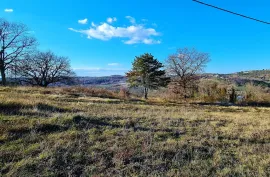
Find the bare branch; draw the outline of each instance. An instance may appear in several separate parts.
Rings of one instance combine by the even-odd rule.
[[[31,36],[28,32],[29,31],[27,27],[23,24],[17,23],[12,23],[7,21],[2,18],[0,18],[0,69],[2,78],[2,82],[4,86],[6,83],[5,73],[8,68],[12,68],[15,62],[21,59],[33,50],[37,44],[37,42],[35,38]]]
[[[166,62],[166,68],[167,74],[171,76],[172,77],[172,81],[169,86],[175,93],[181,93],[183,94],[185,98],[189,95],[192,90],[196,85],[196,81],[197,79],[196,75],[202,72],[206,65],[210,60],[209,54],[205,53],[201,53],[194,49],[182,48],[184,49],[178,49],[176,53],[169,56]]]
[[[70,66],[68,58],[64,57],[60,57],[49,51],[47,52],[37,52],[31,55],[27,55],[20,63],[18,67],[19,69],[19,74],[22,80],[32,85],[42,86],[43,87],[47,87],[49,84],[69,80],[75,75]]]

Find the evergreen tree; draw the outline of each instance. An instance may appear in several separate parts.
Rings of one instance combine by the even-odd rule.
[[[125,74],[127,75],[128,80],[127,80],[131,87],[136,87],[140,86],[144,87],[144,98],[147,99],[148,97],[148,90],[151,89],[156,89],[160,87],[166,87],[170,79],[165,76],[165,70],[160,69],[163,68],[163,64],[161,63],[156,59],[154,59],[154,56],[150,54],[147,53],[145,54],[135,58],[134,62],[131,64],[133,65],[132,70]]]

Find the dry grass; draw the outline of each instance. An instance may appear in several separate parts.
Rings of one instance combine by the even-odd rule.
[[[256,107],[233,107],[166,104],[157,102],[131,101],[120,101],[114,93],[105,95],[101,98],[95,93],[80,88],[70,89],[52,88],[48,89],[23,87],[13,88],[0,88],[0,162],[1,176],[270,176],[270,108]]]

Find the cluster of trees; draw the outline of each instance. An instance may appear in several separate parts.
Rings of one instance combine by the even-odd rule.
[[[74,74],[71,69],[69,61],[67,57],[57,56],[52,51],[44,52],[38,51],[36,48],[38,44],[36,38],[32,36],[29,30],[26,25],[19,23],[13,23],[6,20],[0,17],[0,62],[1,82],[4,87],[7,83],[6,75],[7,71],[10,71],[16,75],[20,81],[33,85],[41,86],[45,87],[52,83],[59,82],[72,78]]]
[[[72,79],[75,75],[71,68],[69,60],[67,57],[58,56],[51,51],[43,52],[36,50],[38,44],[36,38],[32,36],[28,28],[23,24],[9,22],[2,18],[0,18],[0,64],[1,82],[4,87],[7,83],[7,71],[11,71],[22,82],[36,86],[46,87],[52,83],[60,82]],[[156,89],[160,87],[168,87],[173,93],[182,95],[185,98],[190,97],[197,88],[198,82],[197,74],[202,72],[207,63],[210,59],[208,54],[199,52],[194,49],[183,48],[185,49],[178,49],[176,53],[169,56],[166,62],[165,66],[151,55],[147,53],[143,55],[136,57],[131,71],[127,73],[128,82],[130,83],[130,86],[142,86],[144,89],[144,96],[147,100],[149,89]]]
[[[183,96],[185,98],[191,97],[198,88],[199,79],[198,74],[202,72],[206,65],[210,60],[210,56],[206,53],[200,52],[195,49],[183,48],[185,49],[178,49],[176,53],[169,56],[164,65],[156,59],[155,59],[153,55],[147,53],[143,55],[136,57],[132,65],[133,65],[132,70],[125,74],[131,87],[136,87],[140,86],[144,88],[144,96],[147,100],[149,89],[156,89],[159,87],[164,87],[168,86],[169,90],[176,94]]]

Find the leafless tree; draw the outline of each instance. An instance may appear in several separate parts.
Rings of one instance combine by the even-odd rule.
[[[75,75],[70,66],[70,65],[69,61],[67,57],[57,56],[53,53],[49,51],[47,52],[36,52],[33,54],[25,56],[25,58],[19,62],[18,69],[18,73],[22,81],[32,85],[34,86],[38,86],[47,87],[49,84],[59,82],[67,81],[72,80],[72,79]]]
[[[16,68],[16,62],[29,53],[29,51],[33,49],[36,45],[37,43],[35,38],[31,36],[31,35],[28,28],[23,24],[17,23],[13,23],[9,22],[2,18],[0,18],[0,69],[2,81],[2,85],[6,85],[6,71],[9,69],[14,69],[15,66]]]
[[[166,68],[167,74],[169,74],[172,78],[171,77],[171,82],[169,86],[169,89],[173,92],[181,95],[185,98],[190,97],[196,87],[198,79],[198,74],[202,72],[206,65],[210,60],[210,58],[209,54],[205,53],[199,52],[195,49],[184,48],[182,49],[178,49],[176,53],[169,56],[166,62]]]

